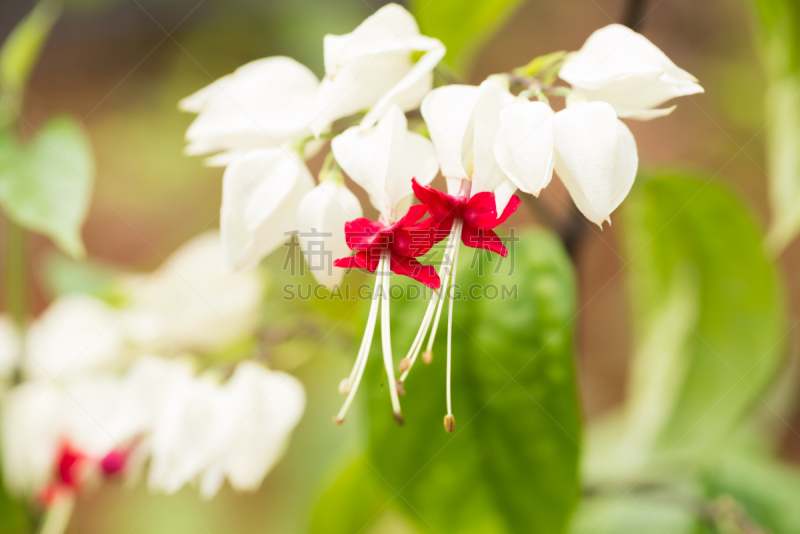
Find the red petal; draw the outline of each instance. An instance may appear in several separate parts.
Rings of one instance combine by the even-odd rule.
[[[487,228],[493,228],[500,224],[497,218],[495,195],[489,192],[480,192],[471,197],[468,201],[464,210],[463,216],[465,223],[473,226]]]
[[[410,207],[406,215],[401,218],[396,224],[400,227],[409,226],[415,223],[421,219],[425,214],[428,210],[428,206],[425,204],[418,204]]]
[[[74,449],[68,444],[62,444],[57,462],[57,466],[60,482],[69,487],[76,488],[80,481],[80,469],[86,457],[80,452]]]
[[[514,213],[520,204],[520,199],[515,195],[512,196],[502,213],[499,217],[497,216],[495,194],[488,192],[481,192],[470,198],[464,211],[464,218],[465,222],[474,226],[488,229],[492,229],[503,223],[510,215]]]
[[[493,230],[481,227],[477,227],[465,224],[463,227],[461,239],[463,244],[469,247],[487,250],[499,254],[503,257],[507,257],[508,251],[498,236]]]
[[[506,221],[508,217],[516,211],[519,206],[521,202],[520,198],[516,195],[512,195],[512,196],[504,209],[502,213],[498,218],[498,224],[501,224]]]
[[[433,266],[428,265],[424,265],[415,259],[403,256],[391,255],[390,268],[393,273],[409,277],[424,284],[433,289],[438,289],[441,284],[439,277]]]
[[[345,232],[347,245],[352,250],[366,250],[379,244],[382,240],[381,232],[386,229],[384,224],[364,218],[359,218],[345,223]]]
[[[434,219],[429,217],[419,223],[400,229],[395,232],[391,250],[396,254],[401,256],[418,257],[427,253],[437,242],[441,240],[440,234],[439,225]]]
[[[429,186],[422,186],[417,183],[416,179],[412,179],[412,187],[415,195],[422,203],[427,205],[432,217],[439,221],[443,221],[447,219],[451,219],[459,214],[459,208],[462,203],[458,198],[439,191]]]
[[[335,260],[332,264],[337,267],[349,269],[363,269],[372,273],[376,272],[381,256],[362,251],[353,256],[348,257]]]

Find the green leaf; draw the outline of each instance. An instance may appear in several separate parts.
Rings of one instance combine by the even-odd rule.
[[[28,147],[19,146],[13,138],[7,137],[0,141],[0,201],[7,216],[22,227],[48,235],[65,252],[75,257],[83,256],[84,252],[80,231],[87,214],[93,190],[94,176],[94,164],[88,136],[80,125],[73,120],[65,117],[50,119],[40,130]]]
[[[127,302],[128,296],[120,283],[121,271],[110,266],[88,260],[80,261],[57,253],[49,256],[45,259],[43,266],[43,275],[45,286],[50,297],[54,299],[70,293],[83,293],[92,295],[102,299],[114,306],[120,306]]]
[[[390,504],[390,498],[386,494],[385,484],[379,482],[370,468],[363,460],[359,459],[349,466],[333,484],[326,490],[316,507],[311,521],[310,534],[332,534],[368,531],[370,526]]]
[[[727,436],[773,378],[783,359],[786,323],[782,289],[776,268],[762,248],[762,237],[751,213],[739,199],[704,176],[692,177],[675,173],[662,173],[630,195],[623,212],[630,286],[639,349],[634,359],[626,435],[640,432],[648,435],[640,441],[649,445],[650,460],[658,463],[658,470],[669,473],[676,463],[706,459]]]
[[[792,534],[800,532],[800,509],[797,505],[800,500],[800,470],[763,455],[740,451],[736,451],[725,455],[716,467],[708,472],[705,478],[710,498],[731,497],[742,506],[753,520],[773,534]]]
[[[60,12],[59,3],[49,0],[45,0],[38,3],[36,7],[14,28],[0,49],[0,91],[15,109],[19,106],[25,87],[43,46]]]
[[[381,357],[376,342],[362,387],[370,398],[370,462],[398,496],[394,498],[417,528],[424,531],[470,533],[495,532],[562,533],[578,495],[577,466],[580,437],[580,424],[571,345],[574,310],[574,285],[571,265],[559,242],[550,234],[531,232],[523,235],[499,270],[482,255],[472,256],[473,249],[462,247],[457,281],[460,288],[455,304],[453,339],[453,398],[456,429],[451,435],[444,432],[445,394],[446,316],[442,320],[431,365],[417,364],[406,382],[406,395],[401,400],[406,423],[402,429],[394,423],[385,384],[381,387]],[[421,299],[392,302],[392,332],[395,355],[404,354],[418,327],[427,302]],[[488,298],[473,299],[476,291]]]
[[[411,10],[418,22],[423,34],[438,38],[445,44],[447,51],[444,61],[459,75],[467,74],[474,58],[481,48],[494,33],[498,31],[507,20],[522,4],[524,0],[412,0]]]
[[[25,503],[14,500],[6,493],[4,484],[0,475],[0,534],[25,534],[31,531],[31,526],[32,520],[30,512]]]
[[[800,4],[795,0],[754,0],[761,25],[762,56],[767,76],[767,90],[765,94],[765,109],[767,121],[765,125],[767,164],[772,219],[768,243],[775,254],[779,253],[795,238],[800,228],[800,157],[795,149],[800,142],[800,104],[795,97],[800,89]]]
[[[691,507],[667,494],[657,493],[641,495],[633,494],[623,494],[612,496],[602,496],[583,500],[578,507],[569,529],[570,534],[693,534],[698,534],[699,520]]]

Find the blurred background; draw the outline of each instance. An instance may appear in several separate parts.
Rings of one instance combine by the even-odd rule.
[[[205,167],[201,158],[183,156],[184,133],[194,117],[177,111],[177,101],[251,60],[272,55],[289,55],[322,76],[322,35],[347,33],[384,3],[371,0],[68,0],[34,71],[24,105],[25,135],[53,114],[65,112],[84,122],[95,153],[97,170],[96,188],[83,234],[89,259],[130,270],[151,271],[183,242],[218,225],[222,169]],[[336,320],[338,311],[329,303],[298,303],[287,309],[272,309],[269,298],[266,306],[268,358],[281,363],[313,354],[296,371],[319,414],[309,408],[287,455],[258,493],[237,495],[228,488],[208,504],[191,488],[169,497],[147,493],[144,487],[111,487],[82,498],[69,531],[76,533],[136,532],[290,532],[302,528],[324,485],[365,441],[360,424],[333,428],[329,420],[339,403],[335,387],[352,361],[350,343],[358,324]],[[764,73],[760,57],[752,5],[740,0],[650,0],[637,29],[662,49],[675,63],[698,77],[706,92],[681,99],[675,112],[657,121],[628,123],[638,143],[641,171],[672,166],[702,170],[746,199],[759,225],[768,225],[769,209],[765,155]],[[574,340],[583,415],[590,422],[622,403],[632,346],[630,297],[616,224],[601,230],[587,230],[576,251],[578,314]],[[466,77],[471,84],[529,62],[531,58],[555,50],[577,50],[593,30],[625,18],[626,0],[526,0],[481,49]],[[46,238],[34,236],[31,248],[36,313],[54,296],[45,274],[58,252]],[[791,324],[800,312],[800,245],[794,243],[780,257]],[[33,1],[9,0],[0,3],[0,40],[33,8]],[[571,213],[571,200],[557,180],[542,195],[542,200],[557,213]],[[400,515],[386,511],[364,532],[403,532],[412,527]],[[800,434],[784,428],[780,433],[780,456],[790,461],[800,461]],[[539,225],[534,213],[521,210],[515,226]],[[800,414],[793,403],[786,422],[800,428]],[[274,301],[280,300],[277,280],[269,291]],[[794,356],[796,337],[792,330],[788,344]],[[313,173],[323,164],[320,158],[309,163]]]

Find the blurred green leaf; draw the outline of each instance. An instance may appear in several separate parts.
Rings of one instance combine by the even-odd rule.
[[[700,534],[701,525],[691,505],[662,492],[655,492],[651,494],[624,494],[586,499],[579,504],[569,530],[570,534]]]
[[[84,250],[80,234],[81,227],[87,215],[93,189],[94,169],[93,157],[88,136],[80,125],[70,118],[59,117],[50,120],[39,130],[36,138],[26,147],[20,146],[10,135],[0,141],[0,196],[3,209],[7,216],[22,227],[48,235],[65,252],[75,257],[83,256]]]
[[[447,51],[444,61],[461,76],[468,74],[472,61],[481,48],[488,40],[522,4],[524,0],[412,0],[411,11],[415,16],[423,34],[438,38],[445,44]]]
[[[120,284],[121,271],[109,266],[96,262],[87,260],[81,261],[59,254],[52,254],[45,259],[42,272],[45,286],[49,297],[54,299],[69,293],[83,293],[92,295],[102,299],[114,306],[121,305],[129,298]]]
[[[386,385],[380,386],[382,373],[378,346],[374,344],[363,386],[370,398],[370,463],[391,488],[397,502],[417,528],[424,531],[470,533],[497,532],[562,533],[578,495],[577,467],[580,427],[571,345],[574,308],[574,285],[571,265],[558,241],[548,233],[525,233],[512,250],[513,262],[507,260],[498,271],[481,253],[472,258],[472,249],[462,247],[458,280],[462,299],[455,302],[453,341],[453,398],[457,429],[451,434],[444,433],[445,395],[445,317],[440,328],[432,365],[415,367],[406,383],[407,395],[401,399],[406,425],[401,428],[393,421]],[[404,354],[418,327],[427,302],[419,299],[395,301],[392,305],[392,331],[395,353]],[[473,299],[469,287],[497,288],[498,298]],[[487,288],[485,295],[491,296],[495,290]]]
[[[48,0],[43,0],[15,27],[5,41],[0,49],[0,91],[2,95],[14,109],[18,110],[25,87],[43,46],[60,12],[59,2]]]
[[[762,57],[766,69],[768,86],[765,97],[767,157],[772,215],[769,243],[774,252],[778,253],[793,240],[800,228],[800,160],[796,148],[800,142],[800,103],[796,97],[800,91],[800,4],[795,0],[753,0],[759,17],[761,30]]]
[[[386,495],[385,484],[379,483],[371,469],[363,460],[359,459],[347,468],[342,475],[325,491],[312,516],[310,534],[333,534],[365,531],[390,504],[390,496]]]
[[[792,534],[800,532],[800,509],[797,505],[800,500],[800,470],[763,455],[748,452],[737,451],[725,455],[716,467],[705,476],[710,498],[731,497],[742,506],[753,520],[773,534]]]
[[[4,485],[0,475],[0,534],[25,534],[31,531],[32,518],[25,504],[14,500],[6,493]]]
[[[660,461],[663,454],[670,455],[659,467],[668,471],[675,461],[696,461],[712,454],[773,378],[784,356],[785,314],[780,282],[774,265],[763,251],[761,235],[751,213],[739,199],[704,176],[692,177],[678,173],[664,173],[653,178],[630,196],[623,212],[630,285],[639,346],[648,350],[639,351],[633,364],[633,380],[643,382],[632,383],[630,400],[629,413],[641,412],[639,417],[630,421],[628,431],[652,433],[651,460]],[[646,389],[660,392],[657,399],[647,395]],[[647,423],[643,413],[656,421]]]

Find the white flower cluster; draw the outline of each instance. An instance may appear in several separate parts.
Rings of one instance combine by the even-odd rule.
[[[472,192],[495,191],[498,214],[502,211],[511,196],[517,189],[537,196],[550,182],[554,168],[579,210],[592,222],[602,225],[627,195],[634,181],[638,166],[636,143],[630,131],[619,118],[647,120],[669,114],[675,108],[653,109],[673,97],[703,92],[690,74],[674,65],[659,49],[644,37],[623,26],[614,24],[597,31],[589,38],[581,50],[568,56],[559,72],[561,78],[571,84],[565,108],[555,113],[547,102],[529,100],[530,92],[525,90],[516,98],[509,90],[509,76],[494,75],[478,86],[454,85],[436,88],[423,101],[421,109],[439,157],[442,173],[447,179],[451,193],[458,190],[462,179],[472,179]]]
[[[669,114],[675,107],[658,108],[673,97],[703,92],[693,76],[681,69],[645,37],[621,25],[612,24],[595,32],[579,51],[567,55],[557,75],[572,87],[548,87],[535,78],[524,80],[521,93],[514,95],[509,88],[522,82],[507,74],[493,75],[479,86],[451,85],[433,89],[433,69],[445,53],[440,41],[420,35],[415,19],[401,6],[390,4],[377,11],[350,34],[324,37],[325,77],[321,82],[305,67],[286,57],[265,58],[248,64],[180,102],[183,109],[199,114],[187,132],[188,154],[213,154],[208,163],[228,166],[224,174],[221,228],[227,268],[251,267],[298,230],[303,251],[309,249],[302,235],[318,231],[335,259],[349,254],[342,229],[345,222],[361,216],[361,206],[337,175],[316,185],[303,161],[321,149],[323,137],[334,137],[331,146],[334,157],[348,175],[368,192],[372,204],[389,222],[397,219],[406,205],[412,176],[422,185],[429,183],[440,168],[451,194],[458,192],[462,180],[472,180],[471,192],[494,191],[499,213],[517,189],[536,195],[549,183],[555,169],[581,213],[600,226],[628,194],[637,173],[638,161],[635,139],[620,118],[646,120]],[[408,131],[404,113],[419,106],[436,153],[426,138]],[[341,271],[313,270],[319,281],[331,287],[341,281]],[[565,108],[554,113],[544,93],[567,95]],[[346,119],[359,123],[342,132],[336,129]]]
[[[214,496],[226,478],[234,488],[254,491],[282,453],[303,412],[306,400],[301,383],[286,373],[272,371],[252,360],[238,363],[227,380],[210,370],[198,376],[188,355],[221,349],[253,333],[264,284],[255,272],[226,275],[219,271],[221,248],[217,234],[205,234],[188,243],[152,275],[126,276],[119,282],[130,301],[121,310],[89,295],[68,295],[56,300],[21,336],[14,335],[10,321],[1,323],[6,336],[0,337],[0,362],[7,377],[19,363],[24,382],[2,393],[2,454],[4,481],[13,494],[32,497],[49,487],[70,486],[73,491],[115,453],[124,463],[124,473],[137,473],[149,462],[147,477],[151,489],[172,493],[188,482],[198,482],[202,496]],[[59,471],[59,456],[66,447],[78,456],[69,472]]]
[[[220,219],[226,269],[250,268],[283,243],[291,232],[298,232],[303,251],[308,251],[308,235],[313,235],[335,259],[349,254],[343,233],[344,223],[363,215],[359,201],[333,172],[317,186],[303,161],[323,147],[318,138],[330,130],[335,121],[365,111],[357,126],[347,132],[347,140],[362,137],[371,152],[371,161],[350,166],[346,154],[336,151],[338,161],[351,177],[367,190],[377,210],[392,216],[399,200],[395,186],[402,186],[403,198],[411,193],[410,178],[415,175],[420,183],[430,183],[438,169],[431,144],[424,136],[408,132],[404,112],[417,108],[433,86],[433,69],[446,53],[441,41],[421,35],[416,21],[404,8],[392,3],[378,10],[349,35],[327,35],[324,40],[325,76],[321,82],[304,66],[287,57],[274,57],[254,61],[181,101],[181,108],[199,114],[186,133],[188,154],[215,154],[208,160],[211,165],[227,165],[223,180],[223,195]],[[332,287],[341,280],[342,270],[319,269],[312,271],[320,282]],[[383,168],[377,176],[370,172],[375,166]],[[374,127],[382,119],[390,122]]]

